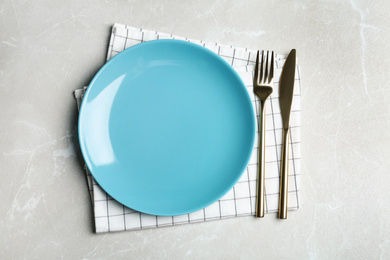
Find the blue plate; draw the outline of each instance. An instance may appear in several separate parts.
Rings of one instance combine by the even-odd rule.
[[[87,165],[93,176],[102,188],[113,198],[128,207],[148,214],[169,216],[189,213],[203,208],[218,200],[233,187],[243,173],[250,158],[255,138],[255,115],[249,95],[241,79],[226,61],[208,49],[188,42],[177,40],[156,40],[139,44],[120,53],[103,66],[91,82],[82,102],[79,118],[79,139],[82,153]]]

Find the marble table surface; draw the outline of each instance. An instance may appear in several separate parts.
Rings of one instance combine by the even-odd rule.
[[[261,1],[206,0],[196,1],[115,0],[111,1],[3,0],[0,4],[0,193],[0,259],[132,259],[390,259],[390,159],[390,57],[388,48],[390,37],[390,1],[345,0]],[[296,48],[302,75],[302,125],[301,208],[282,222],[273,213],[262,219],[247,217],[155,229],[97,235],[93,231],[92,210],[83,170],[76,152],[77,142],[75,138],[77,115],[72,91],[87,84],[100,67],[104,64],[111,27],[115,22],[207,41],[258,49],[271,49],[286,55],[291,48]]]

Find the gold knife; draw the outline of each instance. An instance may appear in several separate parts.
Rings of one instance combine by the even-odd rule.
[[[295,77],[296,59],[296,51],[294,48],[289,54],[284,64],[282,72],[280,79],[279,92],[279,97],[280,107],[283,125],[283,136],[280,175],[280,185],[279,208],[279,213],[278,217],[281,219],[286,219],[287,217],[288,184],[288,177],[289,155],[289,122],[291,110],[291,105],[293,100],[294,84]]]

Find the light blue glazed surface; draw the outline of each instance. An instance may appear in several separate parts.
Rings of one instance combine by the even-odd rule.
[[[242,175],[250,158],[255,138],[255,117],[250,98],[241,79],[226,61],[206,48],[188,42],[176,40],[157,40],[139,44],[124,51],[113,58],[99,71],[92,81],[83,99],[79,119],[79,139],[82,153],[88,167],[97,182],[108,194],[121,203],[137,211],[155,215],[178,215],[192,212],[205,207],[216,201],[229,191]]]

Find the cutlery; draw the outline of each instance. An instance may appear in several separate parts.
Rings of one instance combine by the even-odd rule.
[[[274,52],[270,53],[268,50],[265,58],[264,51],[262,53],[260,68],[260,76],[259,73],[259,52],[258,50],[256,60],[254,76],[253,81],[253,89],[255,94],[258,98],[260,102],[259,109],[258,130],[259,128],[258,153],[257,183],[256,217],[264,217],[264,207],[265,185],[265,120],[266,115],[265,110],[265,103],[267,99],[273,91],[272,87],[273,83],[274,67]]]
[[[288,177],[289,155],[289,122],[291,110],[291,106],[293,98],[294,86],[295,73],[296,63],[296,51],[294,48],[289,54],[285,62],[280,79],[279,92],[279,99],[281,115],[282,116],[283,132],[281,161],[280,184],[279,209],[279,213],[278,217],[281,219],[286,219],[287,217],[288,184]]]

